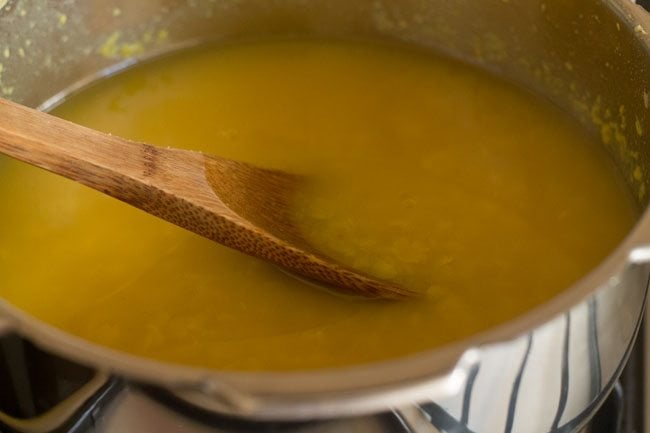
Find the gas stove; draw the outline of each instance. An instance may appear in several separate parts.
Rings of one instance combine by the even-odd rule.
[[[645,365],[650,353],[650,321],[647,321],[627,364],[618,382],[600,409],[581,433],[643,433],[649,431],[648,418],[650,403],[647,397],[647,384],[650,377],[650,365]]]
[[[433,403],[426,403],[366,416],[295,423],[267,423],[243,421],[208,413],[177,400],[174,396],[143,384],[127,382],[118,378],[99,374],[90,369],[46,353],[13,334],[0,340],[0,433],[7,433],[271,433],[339,433],[343,432],[366,433],[473,433],[459,420],[455,419]],[[648,412],[648,402],[644,394],[645,382],[649,377],[645,360],[650,349],[650,327],[646,326],[641,332],[627,365],[613,390],[595,415],[580,432],[585,433],[644,433],[644,414]]]

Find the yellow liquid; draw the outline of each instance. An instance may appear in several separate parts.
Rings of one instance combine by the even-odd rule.
[[[312,41],[272,41],[200,49],[141,65],[86,90],[56,110],[56,114],[94,128],[160,145],[194,149],[308,175],[313,182],[296,203],[296,220],[309,240],[326,252],[354,266],[422,291],[422,298],[394,303],[349,299],[310,287],[266,264],[220,246],[69,181],[7,159],[0,159],[0,296],[40,318],[74,334],[123,351],[167,361],[232,370],[284,370],[340,366],[375,361],[431,349],[501,323],[553,297],[598,264],[629,230],[637,214],[619,176],[598,145],[582,130],[552,106],[503,81],[454,61],[396,47],[359,43]]]

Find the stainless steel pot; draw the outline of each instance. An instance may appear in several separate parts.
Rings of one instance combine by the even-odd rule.
[[[114,0],[0,0],[0,95],[31,106],[49,107],[72,89],[145,57],[208,40],[283,34],[306,34],[340,38],[374,38],[400,41],[447,53],[508,77],[545,96],[572,113],[586,127],[598,135],[627,180],[641,208],[648,204],[650,185],[650,19],[640,8],[625,0],[481,0],[401,0],[308,0]],[[398,408],[405,423],[427,422],[413,404],[427,402],[435,405],[448,422],[447,431],[520,432],[575,431],[595,411],[616,380],[639,328],[650,277],[650,215],[646,212],[629,236],[598,268],[548,303],[500,327],[447,347],[383,363],[335,370],[286,373],[238,373],[201,370],[132,357],[84,342],[39,322],[0,299],[0,333],[16,333],[34,342],[37,346],[97,370],[96,382],[110,375],[131,383],[146,383],[165,390],[177,400],[206,411],[268,422],[347,417]],[[97,389],[97,383],[75,395],[84,400]],[[12,418],[0,413],[0,421],[11,426]]]

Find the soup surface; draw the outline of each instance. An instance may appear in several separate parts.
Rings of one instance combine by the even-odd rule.
[[[262,262],[220,246],[79,185],[9,159],[0,159],[0,296],[57,327],[109,347],[162,360],[232,370],[279,370],[319,368],[370,362],[433,348],[501,323],[551,298],[597,265],[631,228],[637,213],[620,178],[596,142],[556,108],[507,83],[461,63],[400,47],[363,43],[283,40],[208,47],[150,62],[103,81],[68,100],[54,114],[94,128],[159,145],[199,150],[307,175],[311,180],[296,202],[296,222],[316,247],[348,264],[423,292],[423,297],[396,303],[349,299],[307,285]]]

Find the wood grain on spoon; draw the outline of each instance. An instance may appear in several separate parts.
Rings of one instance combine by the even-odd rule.
[[[308,278],[353,294],[375,298],[398,299],[414,295],[411,291],[389,282],[378,280],[348,268],[320,254],[303,239],[291,223],[290,206],[293,194],[301,182],[298,176],[197,152],[152,146],[105,134],[5,100],[0,99],[0,152],[15,158],[74,180],[219,243],[273,263]]]

